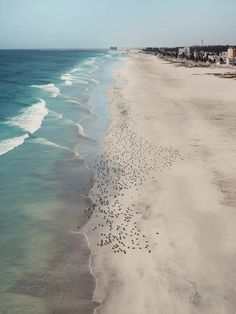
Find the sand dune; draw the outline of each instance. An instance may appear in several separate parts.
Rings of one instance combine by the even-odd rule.
[[[236,123],[236,80],[222,79],[204,74],[214,70],[195,68],[180,68],[151,56],[134,55],[125,62],[122,68],[117,71],[117,85],[108,90],[112,105],[112,121],[104,141],[103,150],[97,161],[97,175],[91,194],[94,205],[94,213],[85,230],[91,243],[93,255],[91,265],[98,282],[94,299],[102,304],[96,313],[107,314],[179,314],[190,313],[231,314],[236,313],[236,230],[235,225],[236,187]]]

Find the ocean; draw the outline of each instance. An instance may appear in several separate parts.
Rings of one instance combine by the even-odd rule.
[[[93,177],[94,158],[99,151],[102,139],[107,129],[110,117],[106,94],[107,89],[114,82],[113,69],[117,67],[122,57],[118,52],[91,50],[0,50],[0,57],[0,313],[18,314],[59,313],[92,313],[97,304],[92,300],[95,286],[95,279],[91,272],[89,261],[91,252],[85,235],[78,230],[90,219],[84,212],[90,201],[87,196]]]

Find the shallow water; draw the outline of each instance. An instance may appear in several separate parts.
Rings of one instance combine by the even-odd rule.
[[[120,54],[107,51],[0,51],[0,217],[0,313],[91,313],[96,305],[92,301],[95,280],[90,273],[89,260],[90,251],[85,236],[78,232],[78,226],[85,224],[88,218],[83,209],[89,205],[89,201],[85,196],[88,191],[93,175],[93,167],[94,157],[99,149],[101,140],[108,125],[109,119],[106,97],[106,90],[113,81],[112,71],[120,61]]]

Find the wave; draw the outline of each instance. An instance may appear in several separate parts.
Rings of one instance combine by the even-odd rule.
[[[45,116],[48,114],[48,110],[46,107],[46,103],[43,99],[39,99],[39,102],[27,108],[23,109],[19,115],[15,117],[10,118],[9,120],[5,122],[5,124],[18,127],[24,130],[25,131],[32,133],[36,132],[41,126]]]
[[[87,137],[85,135],[84,128],[80,125],[82,124],[77,123],[76,124],[78,131],[79,136],[83,137]]]
[[[95,63],[96,59],[96,57],[90,57],[86,62],[85,60],[85,64],[91,64]]]
[[[81,109],[85,111],[90,114],[93,114],[92,110],[79,102],[80,101],[72,100],[67,100],[67,102],[77,104],[80,108]]]
[[[99,84],[101,82],[97,79],[93,78],[87,78],[96,84]]]
[[[78,135],[82,138],[90,142],[95,143],[96,143],[96,140],[93,139],[87,136],[86,135],[84,129],[80,123],[76,123],[76,126],[78,131]]]
[[[76,67],[70,71],[72,72],[70,73],[74,73],[77,72],[81,70],[81,68],[82,67],[78,66]]]
[[[67,102],[73,103],[83,106],[82,103],[76,100],[70,99],[71,100],[67,100]]]
[[[72,85],[73,82],[75,78],[71,75],[68,73],[64,74],[63,74],[60,79],[64,81],[65,85]]]
[[[32,139],[31,142],[37,143],[39,144],[53,147],[65,150],[72,152],[73,152],[72,150],[66,147],[55,143],[48,140],[44,138],[38,137],[39,138]]]
[[[88,73],[92,75],[97,71],[99,67],[98,66],[94,66],[93,69],[87,71]]]
[[[63,114],[55,112],[56,111],[49,110],[50,117],[51,116],[55,118],[59,119],[63,118]]]
[[[63,114],[58,113],[54,111],[50,110],[49,113],[53,118],[55,117],[57,119],[61,119],[62,121],[62,123],[70,125],[77,126],[77,123],[76,122],[71,120],[71,119],[64,117]]]
[[[60,94],[60,90],[55,84],[49,83],[51,84],[41,85],[31,85],[31,87],[32,87],[44,90],[45,91],[50,92],[52,97],[56,97]]]
[[[84,79],[78,78],[77,77],[76,82],[80,84],[89,85],[89,82]]]
[[[65,146],[57,144],[48,140],[47,139],[38,137],[38,138],[33,139],[30,141],[38,144],[47,146],[60,149],[68,151],[72,153],[78,158],[80,158],[80,155],[78,150],[73,151],[73,150]]]
[[[99,81],[94,78],[91,77],[87,75],[83,74],[79,76],[73,76],[69,73],[64,73],[66,74],[61,75],[60,79],[65,82],[63,83],[68,86],[72,85],[74,81],[77,84],[89,85],[91,81],[92,82],[98,85]]]
[[[62,119],[63,122],[62,123],[64,122],[65,125],[65,123],[70,125],[74,125],[77,123],[75,122],[70,119],[63,116],[64,115],[50,110],[49,113],[51,116],[57,119]]]
[[[3,155],[17,147],[23,144],[24,142],[29,136],[28,134],[24,134],[24,135],[18,137],[14,137],[9,139],[4,140],[0,142],[0,155]]]
[[[99,80],[94,78],[95,77],[91,77],[91,75],[87,74],[83,74],[82,77],[81,82],[86,82],[88,84],[90,83],[88,82],[92,82],[96,84],[100,83],[100,82]]]
[[[93,57],[89,58],[86,62],[85,60],[84,65],[90,65],[88,66],[93,65],[94,65],[96,61],[97,58],[96,57]]]

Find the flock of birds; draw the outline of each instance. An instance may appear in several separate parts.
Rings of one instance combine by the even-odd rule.
[[[114,253],[121,253],[126,254],[131,250],[145,250],[150,254],[152,251],[152,244],[148,238],[148,235],[143,232],[140,223],[140,218],[145,210],[136,203],[138,197],[141,197],[141,190],[145,181],[150,180],[157,183],[157,172],[171,167],[176,162],[182,158],[179,151],[172,147],[158,146],[150,142],[135,132],[134,124],[136,123],[131,116],[131,112],[126,109],[120,104],[116,107],[119,111],[119,118],[115,120],[109,129],[105,142],[105,153],[97,156],[95,163],[95,179],[90,194],[93,203],[91,207],[87,208],[85,211],[89,219],[93,214],[93,222],[97,223],[92,226],[92,230],[96,235],[98,247],[110,246]],[[157,229],[154,236],[158,237],[159,233]],[[144,119],[149,120],[150,116],[144,117]],[[128,205],[127,198],[129,199]]]

